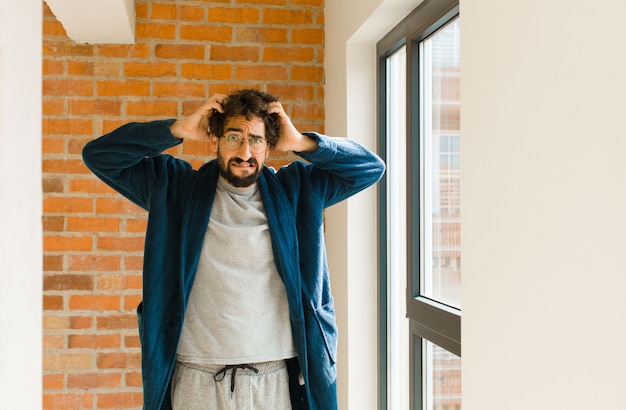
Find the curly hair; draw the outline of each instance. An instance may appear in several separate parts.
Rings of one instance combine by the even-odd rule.
[[[222,137],[224,132],[224,126],[228,119],[235,117],[242,116],[249,120],[255,117],[261,118],[265,125],[265,137],[270,147],[274,147],[278,139],[280,131],[280,125],[277,113],[270,114],[267,112],[269,103],[278,101],[277,97],[267,93],[252,89],[243,89],[235,91],[228,95],[223,104],[223,113],[215,110],[209,119],[209,130],[218,137]]]

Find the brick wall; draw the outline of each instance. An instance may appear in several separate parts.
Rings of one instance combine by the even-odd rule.
[[[81,45],[69,40],[60,24],[44,3],[43,30],[43,128],[44,254],[43,369],[44,409],[140,409],[142,402],[140,355],[135,309],[141,299],[142,251],[146,214],[92,176],[83,164],[80,153],[86,142],[129,121],[143,121],[187,115],[216,92],[225,93],[236,88],[253,87],[278,95],[299,129],[323,132],[324,60],[324,25],[323,0],[282,0],[160,1],[136,0],[136,43],[132,45]],[[212,155],[206,143],[186,142],[170,151],[198,166]],[[285,153],[273,153],[269,161],[272,166],[279,166],[294,159]]]

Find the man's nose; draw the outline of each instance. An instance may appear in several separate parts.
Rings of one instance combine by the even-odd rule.
[[[247,159],[251,157],[250,142],[251,141],[247,138],[243,138],[243,140],[237,152],[240,157],[243,158]]]

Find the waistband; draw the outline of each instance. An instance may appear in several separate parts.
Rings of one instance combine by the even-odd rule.
[[[225,369],[237,368],[237,374],[258,375],[270,373],[274,372],[283,368],[286,366],[286,361],[291,359],[286,359],[284,360],[280,360],[256,363],[235,364],[231,365],[215,364],[205,364],[193,363],[177,360],[177,363],[183,366],[193,369],[213,374],[214,375],[224,372]]]

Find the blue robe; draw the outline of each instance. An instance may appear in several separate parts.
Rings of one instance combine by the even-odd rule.
[[[143,300],[137,309],[142,352],[142,370],[145,410],[170,410],[170,383],[187,303],[193,283],[215,193],[219,169],[215,159],[196,170],[188,163],[161,152],[182,142],[172,135],[168,127],[174,119],[144,123],[131,123],[88,143],[83,150],[84,162],[93,173],[117,191],[149,213],[145,240],[143,278]],[[258,180],[261,195],[268,221],[276,265],[286,288],[293,336],[311,410],[337,408],[336,370],[337,331],[324,242],[323,209],[339,202],[377,182],[384,173],[385,167],[381,159],[357,143],[343,138],[331,138],[317,133],[306,133],[317,140],[320,148],[312,152],[298,154],[308,162],[296,161],[277,170],[264,166]]]

